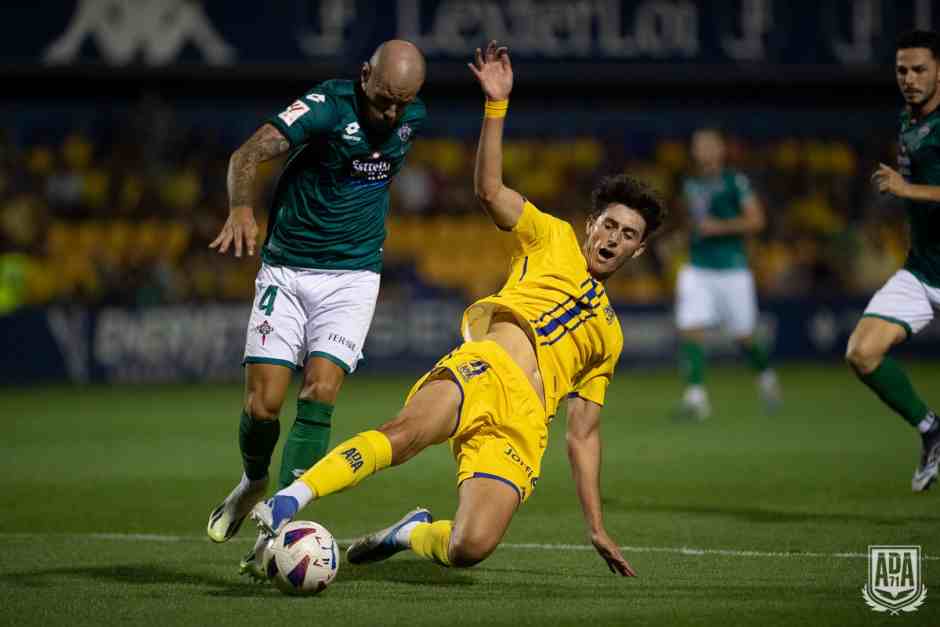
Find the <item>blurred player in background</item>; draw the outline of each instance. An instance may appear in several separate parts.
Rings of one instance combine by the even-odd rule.
[[[270,461],[279,436],[279,416],[294,370],[303,370],[295,421],[283,449],[279,486],[285,487],[327,453],[334,404],[345,376],[355,370],[374,312],[379,286],[390,182],[400,168],[426,118],[425,106],[416,97],[425,79],[425,61],[420,51],[410,42],[394,40],[383,43],[363,67],[358,81],[332,80],[319,84],[280,113],[269,118],[231,157],[228,173],[230,212],[221,233],[210,245],[224,255],[232,246],[236,257],[255,252],[258,229],[254,215],[254,183],[259,163],[285,154],[289,157],[275,189],[248,328],[244,358],[246,385],[238,438],[245,471],[235,488],[210,515],[206,531],[215,543],[230,540],[254,505],[265,496]]]
[[[729,332],[746,356],[750,365],[757,374],[759,391],[768,409],[773,409],[780,403],[780,390],[776,373],[769,366],[768,351],[754,336],[758,310],[754,280],[748,265],[746,238],[762,231],[765,223],[764,211],[745,176],[725,166],[725,142],[720,130],[705,128],[693,133],[690,145],[696,173],[684,181],[683,200],[689,218],[690,260],[678,273],[676,301],[676,319],[680,337],[680,361],[686,385],[680,407],[683,416],[706,419],[712,412],[704,382],[705,358],[703,343],[706,329],[721,325]]]
[[[350,563],[375,562],[407,549],[445,566],[467,567],[482,561],[496,549],[518,507],[531,496],[540,474],[540,464],[548,439],[548,425],[560,402],[567,398],[568,454],[591,542],[612,571],[626,576],[635,574],[603,525],[599,481],[601,453],[600,410],[624,341],[621,328],[602,283],[627,261],[643,253],[648,237],[662,224],[662,203],[642,184],[624,175],[602,180],[593,194],[593,211],[586,224],[586,241],[581,245],[571,224],[542,212],[502,181],[502,134],[513,77],[508,51],[492,42],[471,67],[487,98],[477,157],[474,186],[480,202],[498,228],[511,233],[514,249],[509,276],[501,291],[470,306],[464,314],[462,327],[465,343],[444,358],[414,386],[397,418],[340,444],[295,483],[255,508],[251,516],[272,536],[310,501],[351,487],[384,468],[406,462],[428,446],[449,441],[457,466],[459,504],[454,520],[433,521],[428,511],[418,507],[392,526],[354,542],[347,553]]]
[[[910,249],[906,262],[872,298],[848,342],[847,360],[858,376],[883,402],[900,415],[921,434],[922,446],[921,455],[912,480],[912,491],[924,491],[936,480],[940,461],[940,421],[916,391],[899,363],[887,355],[890,349],[924,328],[934,317],[934,310],[940,307],[940,110],[940,38],[935,32],[913,31],[899,37],[896,55],[896,79],[906,105],[900,114],[898,172],[882,163],[871,177],[880,191],[905,200],[910,224]]]

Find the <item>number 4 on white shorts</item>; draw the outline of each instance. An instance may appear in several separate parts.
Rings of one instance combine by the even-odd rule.
[[[258,309],[265,312],[266,315],[270,316],[273,312],[275,300],[278,292],[278,286],[272,285],[266,288],[259,302]]]

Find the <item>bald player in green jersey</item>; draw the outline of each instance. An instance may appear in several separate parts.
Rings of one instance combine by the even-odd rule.
[[[912,31],[899,37],[896,55],[896,79],[906,105],[900,116],[898,171],[882,163],[872,177],[879,190],[904,200],[910,223],[910,248],[906,263],[872,298],[848,341],[847,360],[859,378],[889,407],[921,434],[921,454],[912,479],[912,491],[926,491],[937,478],[940,461],[940,421],[914,388],[901,365],[887,354],[890,349],[921,330],[932,321],[940,304],[940,37],[932,31]]]
[[[247,513],[266,494],[269,464],[280,433],[278,418],[294,371],[303,371],[294,423],[283,449],[279,486],[285,487],[327,453],[334,405],[345,376],[355,370],[374,312],[379,286],[391,180],[399,171],[426,119],[425,107],[417,97],[425,78],[425,60],[417,47],[407,41],[393,40],[381,44],[368,62],[364,63],[358,80],[331,80],[321,83],[268,120],[231,156],[227,179],[230,202],[229,218],[210,247],[223,254],[234,248],[235,256],[254,255],[258,233],[253,204],[255,180],[259,163],[287,154],[287,161],[275,188],[247,332],[245,355],[245,393],[238,431],[244,472],[234,489],[210,514],[206,532],[214,542],[225,542],[236,534]]]

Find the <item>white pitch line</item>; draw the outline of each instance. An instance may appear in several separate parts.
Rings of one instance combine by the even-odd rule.
[[[722,549],[706,549],[687,547],[650,547],[625,545],[620,547],[621,551],[636,553],[666,553],[690,556],[716,555],[734,557],[808,558],[868,559],[868,554],[847,552],[835,553],[809,552],[783,552],[748,550]],[[564,551],[585,550],[594,550],[591,545],[552,544],[520,543],[519,544],[505,543],[498,545],[502,548],[538,550],[560,550]],[[940,560],[940,556],[923,556],[923,560]]]
[[[713,555],[731,557],[777,558],[815,558],[868,559],[868,553],[841,552],[837,553],[811,552],[790,552],[726,549],[708,549],[689,547],[657,547],[624,545],[619,548],[627,553],[662,553],[695,556]],[[0,533],[0,540],[61,538],[75,540],[104,540],[109,541],[174,543],[195,542],[209,542],[205,536],[186,536],[157,534],[111,533],[60,534],[52,533]],[[501,543],[500,548],[518,550],[593,551],[592,545],[576,544],[525,543]],[[349,545],[353,539],[337,539],[340,545]],[[923,556],[924,560],[934,561],[940,560],[940,556]],[[239,538],[234,541],[247,543],[251,538]]]

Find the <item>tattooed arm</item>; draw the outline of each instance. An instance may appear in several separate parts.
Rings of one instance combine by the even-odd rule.
[[[289,142],[272,124],[264,124],[239,148],[231,155],[227,176],[227,184],[230,203],[230,213],[219,235],[209,246],[222,254],[226,253],[233,242],[235,257],[242,257],[243,241],[249,257],[254,255],[258,231],[253,211],[254,183],[256,177],[258,164],[286,153],[289,148]]]

